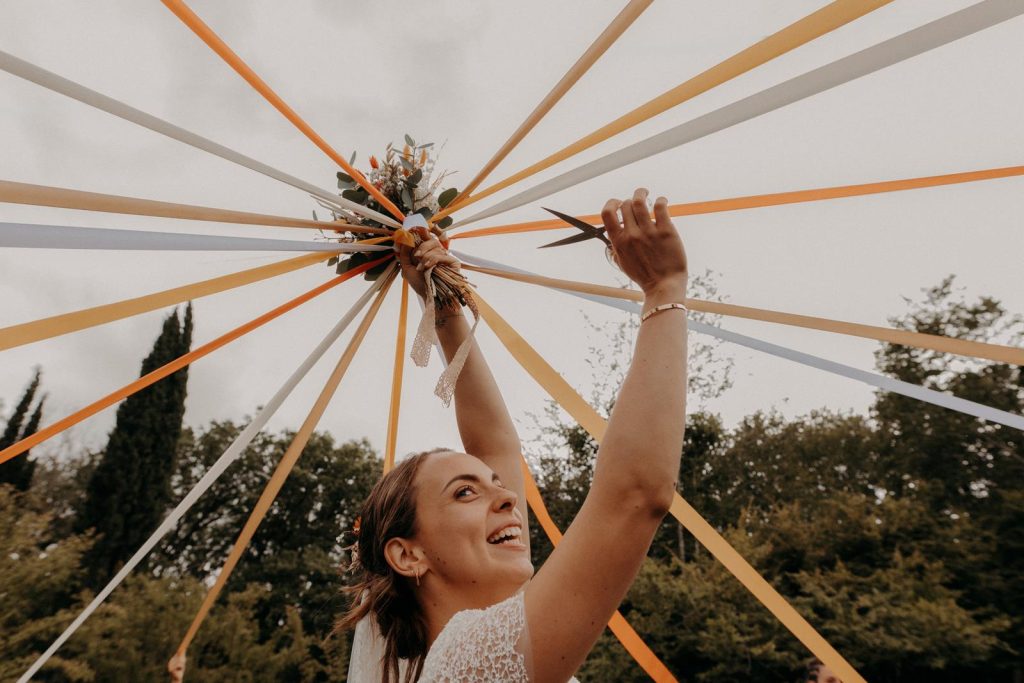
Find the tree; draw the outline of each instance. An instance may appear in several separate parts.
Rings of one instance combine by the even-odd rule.
[[[26,424],[25,419],[30,410],[40,384],[41,371],[37,368],[32,379],[10,417],[0,438],[0,451],[33,434],[37,431],[42,418],[42,411],[45,397],[40,398]],[[35,462],[29,459],[29,452],[27,451],[1,465],[0,466],[0,484],[9,483],[19,490],[23,491],[28,489],[36,466]]]
[[[118,408],[116,423],[100,460],[88,484],[85,505],[77,521],[77,530],[95,529],[99,537],[85,559],[90,585],[100,587],[122,562],[132,555],[158,525],[167,510],[171,492],[170,483],[174,471],[176,448],[181,433],[187,382],[187,367],[127,398]],[[181,322],[176,311],[167,317],[151,352],[142,363],[143,375],[186,353],[191,345],[192,325],[192,308],[190,303]]]
[[[288,625],[292,611],[310,637],[308,657],[323,666],[341,666],[325,648],[335,620],[348,606],[342,591],[348,577],[341,571],[349,560],[345,547],[353,540],[346,532],[351,530],[358,511],[381,472],[382,462],[364,439],[338,443],[328,434],[315,432],[225,588],[232,594],[253,583],[274,588],[260,594],[253,607],[259,622],[259,643],[274,638]],[[220,568],[271,474],[294,436],[291,431],[278,434],[261,433],[226,474],[210,488],[150,558],[150,566],[159,576],[188,576],[205,581]],[[178,468],[173,483],[175,500],[185,494],[239,433],[242,427],[231,422],[214,422],[201,430],[186,430],[179,445]]]
[[[0,485],[0,653],[0,681],[16,680],[60,633],[72,617],[61,611],[75,600],[75,596],[81,587],[79,561],[91,542],[87,534],[57,539],[51,531],[52,514],[43,503],[35,498],[33,491],[20,492],[8,485]],[[60,652],[52,664],[73,679],[83,673],[83,666],[67,661]]]
[[[879,392],[870,417],[819,410],[795,420],[760,411],[727,430],[713,415],[690,411],[680,475],[680,492],[840,651],[872,681],[1014,680],[1015,660],[1024,649],[1021,634],[1024,605],[1024,462],[1021,433],[896,395]],[[680,679],[703,681],[795,680],[809,653],[717,562],[685,535],[673,546],[671,532],[679,526],[670,518],[656,536],[649,558],[620,608],[649,645]],[[899,378],[1017,413],[1024,412],[1024,384],[1019,367],[966,361],[941,354],[885,344],[878,356],[880,369]],[[562,528],[571,521],[589,486],[597,444],[575,424],[566,423],[551,409],[543,455],[535,457],[546,502]],[[971,304],[953,300],[950,280],[927,291],[925,300],[893,323],[917,331],[1020,345],[1021,319],[1009,315],[991,298]],[[579,673],[581,680],[642,680],[646,679],[615,639],[605,633]],[[537,562],[547,549],[538,547]]]

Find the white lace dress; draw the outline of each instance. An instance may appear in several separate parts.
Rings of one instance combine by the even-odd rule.
[[[526,626],[524,594],[520,592],[508,599],[485,609],[460,611],[454,615],[432,645],[425,660],[419,683],[526,683],[530,681],[528,658],[529,641]],[[574,677],[569,683],[579,683]]]

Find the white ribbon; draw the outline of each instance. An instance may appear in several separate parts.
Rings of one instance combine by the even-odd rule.
[[[321,242],[221,236],[64,226],[0,222],[0,247],[28,248],[67,249],[211,251],[249,251],[354,252],[387,251],[390,247],[375,245],[362,245],[350,243]]]
[[[128,121],[248,168],[354,212],[395,228],[400,227],[399,223],[390,217],[343,198],[203,137],[88,88],[0,50],[0,69]]]
[[[270,400],[238,436],[132,557],[64,631],[18,680],[18,683],[27,683],[72,634],[80,627],[167,533],[171,531],[194,504],[244,451],[302,379],[337,339],[388,278],[381,277],[363,294]]]
[[[859,381],[881,389],[926,402],[1020,430],[1024,431],[1024,416],[997,409],[951,395],[819,357],[690,319],[690,328],[698,332],[834,374]],[[551,287],[555,290],[639,315],[642,307],[635,302]],[[513,273],[537,275],[531,272],[453,250],[453,254],[463,261],[475,265]]]
[[[762,91],[578,167],[541,183],[456,223],[452,227],[460,227],[524,205],[635,162],[701,138],[882,69],[1002,22],[1024,13],[1024,3],[1020,0],[985,0],[971,6]]]

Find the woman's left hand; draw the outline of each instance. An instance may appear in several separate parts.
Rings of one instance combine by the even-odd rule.
[[[441,265],[446,265],[456,271],[460,270],[460,262],[446,250],[436,236],[424,229],[418,228],[415,233],[422,239],[421,243],[414,248],[402,244],[398,244],[398,260],[401,265],[403,276],[422,298],[426,298],[426,285],[425,274],[429,268]]]

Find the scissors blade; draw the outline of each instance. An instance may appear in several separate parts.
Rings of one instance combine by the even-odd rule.
[[[562,239],[543,245],[537,248],[544,248],[567,245],[584,241],[594,238],[594,235],[583,233],[578,233]]]
[[[564,240],[544,246],[553,246],[572,243],[594,238],[600,239],[605,244],[610,246],[610,243],[604,233],[604,229],[599,229],[570,215],[544,207],[543,208],[547,211],[572,226],[582,231],[583,235],[573,236],[576,238],[568,241]]]

